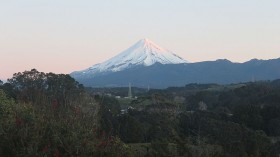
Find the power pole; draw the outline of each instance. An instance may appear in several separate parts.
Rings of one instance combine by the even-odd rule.
[[[129,83],[129,85],[128,98],[130,98],[131,100],[132,96],[131,83]]]

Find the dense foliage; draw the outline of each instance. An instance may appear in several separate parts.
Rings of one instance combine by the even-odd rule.
[[[266,156],[275,157],[279,155],[280,151],[280,127],[280,87],[279,80],[271,82],[261,82],[220,86],[222,85],[210,84],[206,85],[192,84],[178,88],[169,88],[165,90],[154,90],[132,101],[129,108],[125,114],[115,115],[109,112],[110,106],[105,106],[108,112],[103,123],[104,128],[109,128],[110,133],[121,138],[121,140],[132,145],[138,142],[139,146],[135,151],[138,152],[141,146],[148,149],[142,149],[142,156],[184,156],[195,157],[199,156],[204,157],[212,156],[241,157],[262,157]],[[120,105],[116,101],[115,105]]]
[[[85,93],[84,88],[68,75],[60,74],[59,75],[51,73],[46,74],[33,69],[30,71],[15,74],[13,78],[8,80],[8,82],[0,86],[0,156],[51,156],[55,157],[68,156],[124,156],[126,153],[126,145],[121,142],[119,138],[107,135],[99,126],[99,105],[92,97]]]
[[[226,85],[208,84],[190,84],[183,87],[175,87],[162,90],[137,90],[137,99],[114,98],[114,95],[125,95],[125,88],[105,89],[106,93],[102,93],[102,89],[86,89],[68,75],[39,72],[35,69],[21,73],[17,73],[6,83],[0,82],[0,156],[52,156],[56,157],[69,156],[173,156],[200,157],[276,157],[280,155],[280,80],[261,82]]]

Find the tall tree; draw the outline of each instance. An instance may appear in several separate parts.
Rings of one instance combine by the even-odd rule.
[[[45,73],[37,71],[36,69],[32,69],[31,71],[24,71],[23,73],[19,72],[20,73],[15,73],[11,79],[8,79],[8,82],[12,85],[14,89],[17,93],[19,99],[22,100],[26,101],[30,101],[34,102],[37,97],[38,99],[38,94],[42,93],[42,92],[46,86],[45,81]]]
[[[36,103],[41,103],[43,99],[47,99],[51,101],[57,101],[61,104],[65,105],[70,103],[78,98],[84,90],[83,86],[73,79],[70,75],[64,74],[45,73],[37,71],[36,69],[32,69],[31,71],[27,71],[15,73],[11,79],[8,79],[8,81],[16,92],[17,96],[20,101],[30,101]]]

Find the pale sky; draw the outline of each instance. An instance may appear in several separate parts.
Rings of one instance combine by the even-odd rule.
[[[103,62],[124,50],[142,38],[148,38],[162,47],[169,49],[189,62],[194,62],[227,58],[234,62],[243,62],[254,58],[263,59],[280,58],[280,0],[98,0],[0,0],[0,80],[11,78],[13,73],[20,72],[34,68],[44,72],[67,73],[87,68],[97,63]]]

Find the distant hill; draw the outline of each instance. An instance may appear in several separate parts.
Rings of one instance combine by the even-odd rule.
[[[149,39],[142,39],[127,49],[103,63],[96,64],[84,70],[72,72],[70,75],[86,86],[95,87],[127,87],[130,82],[134,87],[149,88],[164,88],[172,86],[182,86],[191,83],[216,83],[223,84],[244,82],[262,80],[271,80],[280,78],[280,59],[264,60],[260,60],[254,59],[244,63],[233,63],[228,60],[223,60],[209,61],[194,63],[190,63],[185,60],[174,53],[157,45]]]
[[[221,60],[201,62],[195,63],[173,64],[163,64],[157,63],[150,66],[138,66],[120,71],[114,72],[105,73],[101,75],[92,77],[76,77],[73,75],[78,81],[86,86],[99,87],[123,87],[127,86],[130,81],[133,86],[145,88],[149,86],[152,88],[166,88],[172,86],[182,86],[191,83],[213,83],[224,84],[244,82],[252,81],[265,80],[272,80],[280,78],[280,58],[277,59],[265,60],[260,60],[254,59],[244,63],[233,63],[227,60]]]

